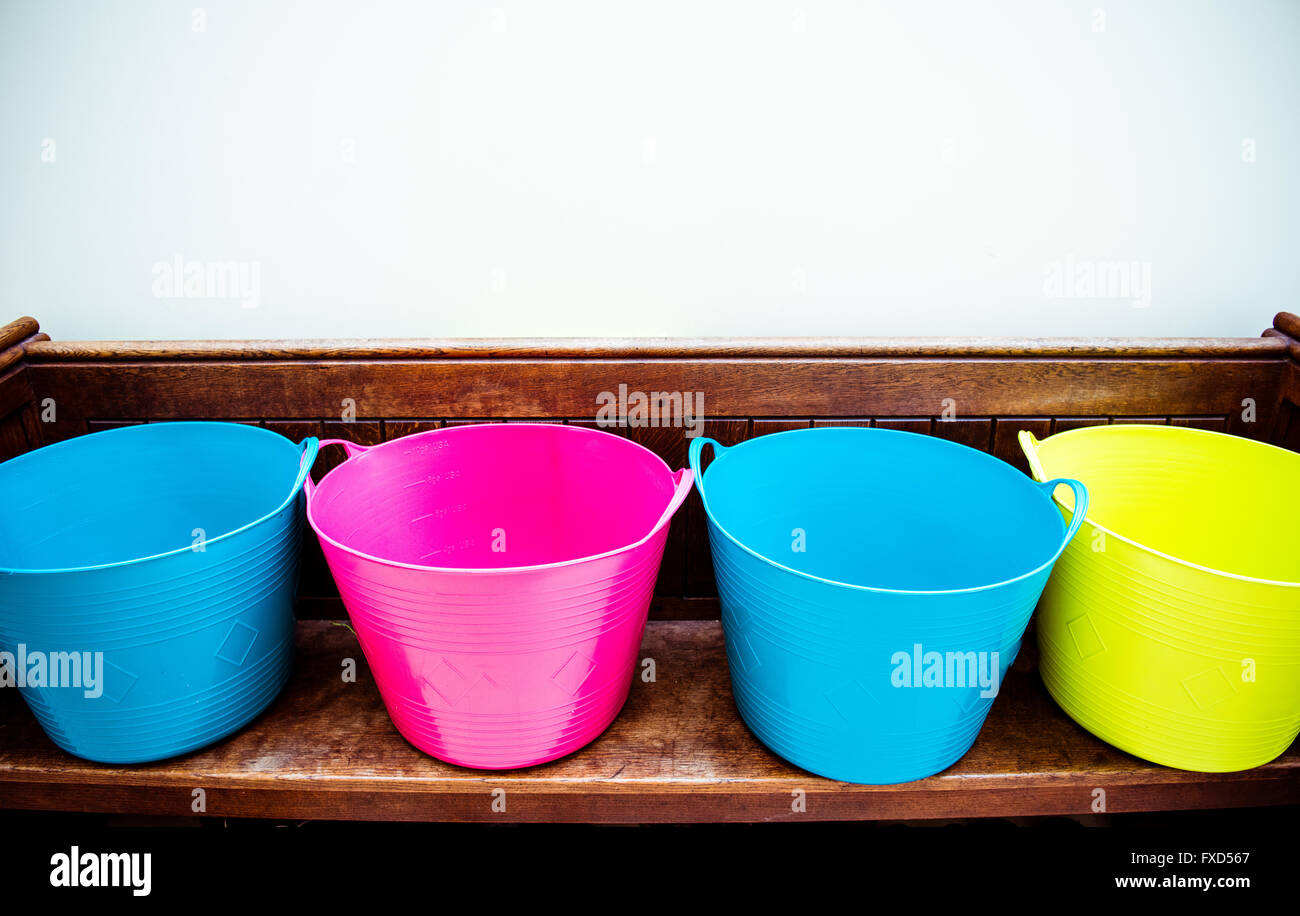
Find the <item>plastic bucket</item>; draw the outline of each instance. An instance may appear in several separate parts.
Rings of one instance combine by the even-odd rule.
[[[579,427],[539,424],[485,424],[433,430],[369,448],[342,442],[350,458],[308,491],[308,517],[317,535],[395,728],[414,746],[446,762],[482,769],[518,768],[556,759],[585,745],[610,726],[628,695],[670,520],[693,486],[690,471],[673,472],[654,453],[617,435]]]
[[[1023,432],[1020,439],[1035,477],[1065,473],[1085,479],[1093,498],[1081,536],[1065,551],[1044,596],[1038,624],[1042,679],[1060,706],[1083,727],[1114,746],[1148,760],[1182,769],[1211,772],[1242,770],[1265,763],[1280,755],[1300,733],[1300,547],[1294,531],[1299,506],[1300,454],[1227,434],[1170,426],[1116,425],[1071,430],[1040,441]],[[1065,493],[1058,496],[1066,513],[1074,509]]]
[[[259,714],[281,690],[291,670],[294,628],[293,603],[302,512],[299,493],[318,448],[314,438],[298,446],[273,432],[242,424],[188,422],[139,425],[79,437],[27,453],[0,465],[0,487],[9,503],[0,519],[0,648],[8,674],[53,742],[68,752],[99,762],[128,763],[156,760],[201,748],[235,731]]]
[[[851,782],[880,784],[914,780],[943,770],[961,757],[975,741],[1057,556],[1078,527],[1067,528],[1049,495],[1059,483],[1069,484],[1086,504],[1087,492],[1075,480],[1037,484],[1004,462],[970,448],[929,436],[872,428],[823,428],[761,436],[727,449],[706,438],[691,442],[690,461],[706,510],[732,684],[739,712],[752,732],[774,752],[812,773]],[[705,444],[718,454],[702,475],[699,462]]]

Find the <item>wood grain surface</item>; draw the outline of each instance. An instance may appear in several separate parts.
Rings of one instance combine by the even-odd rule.
[[[523,359],[736,358],[992,357],[1102,357],[1123,353],[1136,357],[1168,357],[1251,358],[1275,356],[1286,349],[1286,343],[1264,338],[1154,338],[934,337],[694,338],[595,338],[399,339],[121,341],[54,341],[29,348],[34,361],[76,362],[108,359],[142,361],[268,360],[306,361],[325,359],[364,360],[457,360],[487,358]]]
[[[620,390],[703,392],[707,418],[939,417],[950,400],[958,417],[1213,414],[1239,411],[1244,397],[1256,400],[1262,424],[1270,420],[1284,359],[912,359],[788,359],[706,360],[371,361],[135,363],[35,363],[29,366],[34,389],[64,406],[67,418],[238,419],[339,418],[345,401],[355,404],[357,420],[399,419],[595,417],[600,393]]]
[[[656,682],[637,681],[622,715],[597,742],[563,760],[523,770],[487,774],[437,762],[407,744],[392,727],[351,631],[341,625],[320,621],[299,623],[297,668],[285,692],[263,716],[228,740],[183,758],[154,765],[108,766],[83,762],[59,751],[44,737],[16,691],[0,691],[0,807],[189,816],[196,788],[205,790],[207,816],[424,821],[581,822],[659,822],[908,819],[1090,813],[1096,789],[1105,789],[1107,811],[1122,812],[1300,803],[1300,750],[1294,747],[1273,763],[1239,774],[1197,774],[1151,765],[1107,746],[1078,727],[1057,709],[1040,685],[1028,647],[1011,672],[976,744],[959,763],[938,776],[895,786],[856,786],[820,778],[788,765],[761,746],[741,723],[733,704],[720,626],[712,621],[650,623],[641,656],[656,659]],[[359,661],[358,682],[344,684],[339,673],[346,657]],[[795,791],[806,794],[806,813],[791,810]],[[505,790],[505,812],[492,811],[496,789]]]

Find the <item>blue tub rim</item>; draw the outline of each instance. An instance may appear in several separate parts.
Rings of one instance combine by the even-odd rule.
[[[689,448],[688,460],[709,523],[738,548],[771,567],[816,583],[873,594],[929,596],[968,594],[999,589],[1036,576],[1053,566],[1085,522],[1088,504],[1087,490],[1081,482],[1066,477],[1040,482],[1025,476],[1027,485],[1039,488],[1051,507],[1057,507],[1053,494],[1059,485],[1068,485],[1074,490],[1076,506],[1082,506],[1082,512],[1074,512],[1068,526],[1058,511],[1057,516],[1063,530],[1063,537],[1055,552],[1040,565],[1024,573],[998,582],[955,589],[929,590],[900,589],[849,583],[817,576],[782,564],[758,552],[741,542],[722,525],[709,506],[705,488],[705,472],[700,467],[701,454],[705,445],[712,445],[715,455],[710,467],[725,459],[726,453],[758,441],[785,436],[828,435],[864,435],[914,437],[927,440],[934,448],[946,448],[973,454],[981,461],[992,462],[1013,472],[1014,468],[992,455],[959,443],[919,433],[870,427],[808,427],[753,437],[731,446],[724,446],[712,438],[701,436],[692,439]]]
[[[315,437],[308,437],[295,445],[292,440],[266,428],[243,423],[224,421],[170,421],[155,423],[140,423],[73,437],[23,453],[0,464],[0,467],[9,467],[30,460],[37,454],[48,454],[52,450],[67,448],[92,437],[139,435],[142,429],[156,429],[162,427],[219,427],[236,428],[254,435],[270,436],[300,450],[300,468],[291,490],[284,500],[272,510],[240,527],[213,537],[205,538],[205,545],[228,540],[265,523],[292,505],[302,489],[313,464],[319,447],[319,440]],[[0,566],[0,575],[42,576],[90,572],[134,566],[192,552],[192,546],[182,546],[159,554],[108,563],[76,567],[31,569]]]

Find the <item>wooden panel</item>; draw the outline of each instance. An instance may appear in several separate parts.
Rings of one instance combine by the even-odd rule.
[[[685,594],[689,597],[708,597],[717,593],[708,538],[707,519],[698,492],[693,490],[677,518],[685,521],[685,559],[686,563]],[[749,421],[741,419],[725,420],[706,420],[702,434],[719,442],[724,446],[732,446],[748,438],[750,431]],[[702,471],[706,471],[714,455],[711,448],[704,452],[701,459]]]
[[[1118,416],[1111,418],[1111,424],[1126,425],[1138,424],[1153,425],[1168,425],[1170,419],[1166,416],[1149,416],[1145,417],[1125,416]]]
[[[24,367],[12,367],[8,372],[0,371],[0,416],[6,416],[32,404],[34,397],[34,393],[29,382],[29,376]]]
[[[1107,425],[1109,421],[1105,416],[1095,417],[1058,417],[1053,420],[1053,434],[1079,428],[1102,425]]]
[[[1282,447],[1295,451],[1300,451],[1300,407],[1288,401],[1284,407],[1284,416],[1280,418],[1276,443]]]
[[[705,391],[710,416],[722,417],[904,417],[930,414],[937,391],[955,399],[969,416],[1026,415],[1077,416],[1229,413],[1247,396],[1256,397],[1260,423],[1271,423],[1282,363],[1272,361],[990,359],[959,361],[915,360],[772,361],[739,360],[632,362],[609,360],[561,362],[318,363],[70,364],[35,363],[30,367],[35,392],[54,397],[75,417],[213,418],[335,416],[343,398],[354,398],[365,417],[466,416],[533,418],[589,415],[597,393],[617,388],[616,379],[636,378],[645,390]]]
[[[878,428],[897,430],[929,435],[932,431],[932,422],[930,418],[876,418],[871,425]]]
[[[87,432],[93,433],[130,426],[141,425],[146,421],[138,420],[101,420],[91,419],[86,422]]]
[[[334,597],[340,593],[326,562],[317,537],[310,526],[304,526],[298,593],[300,616],[316,616],[324,613],[315,605],[315,599]],[[382,424],[377,421],[329,421],[318,424],[310,424],[299,421],[291,424],[268,422],[268,426],[286,435],[296,442],[308,435],[316,435],[322,439],[341,439],[363,445],[376,445],[382,443]],[[341,446],[329,446],[321,450],[311,476],[318,482],[347,459]]]
[[[1283,399],[1292,405],[1300,406],[1300,354],[1292,363],[1288,365],[1283,374],[1281,392]]]
[[[24,419],[19,411],[15,411],[7,416],[0,418],[0,461],[4,461],[28,451],[34,446],[28,438],[24,423]]]
[[[657,618],[673,618],[687,612],[681,601],[685,588],[687,539],[686,509],[682,507],[671,522],[655,590],[655,600],[650,614]],[[620,426],[603,426],[592,418],[571,418],[565,421],[570,425],[599,430],[634,441],[656,453],[674,471],[686,466],[686,442],[683,430],[669,427],[637,429]]]
[[[750,425],[751,437],[809,428],[811,424],[811,420],[803,419],[780,420],[766,419],[753,419]]]
[[[1236,404],[1226,407],[1227,429],[1230,434],[1263,441],[1268,440],[1276,426],[1282,405],[1281,386],[1276,389],[1263,391],[1251,391],[1248,397],[1238,398]]]
[[[63,416],[56,403],[55,412],[56,419],[52,422],[41,422],[40,426],[43,444],[51,444],[88,433],[87,419]]]
[[[659,594],[681,595],[686,593],[687,561],[687,529],[685,508],[681,508],[678,512],[670,526],[655,590]],[[622,430],[628,439],[641,445],[658,455],[674,471],[687,467],[688,441],[682,428],[664,427],[656,428],[641,427]]]
[[[1170,425],[1220,432],[1225,432],[1227,425],[1227,416],[1175,416],[1169,418]]]
[[[756,742],[735,713],[719,624],[699,621],[651,623],[641,653],[656,660],[656,682],[636,681],[622,715],[596,743],[562,761],[518,771],[485,773],[442,764],[409,746],[392,727],[354,637],[346,628],[323,622],[299,623],[298,662],[286,692],[263,716],[228,740],[177,760],[133,766],[96,766],[60,752],[44,737],[16,691],[0,691],[0,807],[189,816],[194,788],[206,790],[207,816],[418,821],[550,822],[651,822],[930,819],[984,816],[1087,815],[1097,788],[1105,789],[1108,813],[1300,803],[1300,752],[1294,747],[1273,763],[1242,773],[1200,774],[1159,767],[1112,749],[1078,727],[1055,706],[1030,667],[1033,646],[1027,644],[1009,675],[974,747],[952,768],[928,779],[892,786],[849,785],[817,777],[786,764]],[[343,683],[338,672],[345,657],[358,661],[358,682]],[[792,791],[804,791],[807,812],[792,812]],[[505,790],[506,812],[493,812],[493,791]]]
[[[621,436],[626,435],[627,431],[626,427],[612,426],[603,426],[594,419],[586,418],[568,418],[563,421],[569,425],[592,429],[598,429],[611,434]],[[449,421],[448,425],[452,425]]]
[[[1027,475],[1030,474],[1028,463],[1019,444],[1018,437],[1020,430],[1027,430],[1040,440],[1048,437],[1052,432],[1052,419],[1043,417],[1030,418],[999,418],[995,420],[993,438],[993,455],[1013,465]]]
[[[44,444],[30,375],[25,362],[25,347],[31,343],[45,338],[35,321],[29,318],[21,318],[0,327],[0,462]]]
[[[26,368],[17,357],[21,357],[21,348],[15,343],[4,344],[6,338],[23,331],[31,330],[27,324],[20,321],[0,328],[0,355],[8,353],[14,356],[6,365],[0,367],[0,462],[41,445],[34,404],[34,395]]]
[[[314,420],[269,420],[264,422],[264,427],[280,434],[297,444],[309,437],[322,437],[321,422]],[[319,478],[321,474],[315,474],[313,476]]]
[[[34,402],[27,407],[20,409],[18,413],[25,431],[27,443],[31,449],[38,448],[46,444],[42,436],[40,413]]]
[[[991,449],[993,430],[993,420],[989,418],[968,418],[961,417],[948,420],[936,419],[932,429],[932,435],[987,452]]]
[[[298,605],[296,611],[298,618],[329,619],[346,617],[346,610],[340,605],[336,606],[331,603],[339,597],[338,587],[330,572],[318,539],[310,526],[303,526],[299,581],[297,596]]]
[[[1287,345],[1290,361],[1283,371],[1278,391],[1280,409],[1273,422],[1270,434],[1256,436],[1289,449],[1300,451],[1300,316],[1289,312],[1280,312],[1274,317],[1273,328],[1265,331],[1265,335]],[[1228,431],[1239,433],[1240,428],[1245,425],[1241,417],[1229,414]]]
[[[297,615],[304,618],[346,617],[346,612],[338,601],[338,589],[330,573],[318,540],[310,527],[304,525],[300,558]],[[296,444],[311,436],[322,437],[321,422],[314,420],[272,420],[264,423],[265,428],[284,436]],[[323,462],[318,462],[311,476],[318,482],[325,473]],[[333,603],[324,606],[320,604],[321,599],[332,599]]]
[[[1300,452],[1300,342],[1294,345],[1294,360],[1285,371],[1281,388],[1282,407],[1275,422],[1274,431],[1270,439],[1273,443]]]
[[[871,418],[822,418],[812,420],[812,425],[814,428],[837,427],[870,427],[875,425]],[[928,431],[929,420],[925,420],[926,429]]]
[[[389,441],[408,436],[441,428],[442,424],[439,420],[425,420],[421,421],[409,420],[384,420],[383,425],[383,441]]]
[[[371,446],[381,444],[383,440],[383,424],[379,421],[365,421],[359,420],[351,422],[329,421],[321,423],[321,439],[339,439],[360,445]],[[314,478],[320,479],[347,459],[343,448],[339,446],[330,446],[322,449],[315,465]]]

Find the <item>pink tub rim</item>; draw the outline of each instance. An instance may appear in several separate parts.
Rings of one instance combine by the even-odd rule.
[[[373,446],[365,446],[340,439],[321,439],[319,445],[321,452],[328,445],[341,445],[347,453],[347,459],[328,473],[319,484],[313,483],[309,472],[304,487],[307,520],[319,538],[333,547],[355,557],[388,567],[448,574],[481,575],[521,574],[568,567],[616,556],[636,550],[652,540],[671,520],[693,488],[694,478],[690,467],[674,471],[655,453],[639,443],[603,430],[560,424],[519,423],[513,425],[544,426],[567,430],[575,434],[611,436],[643,452],[654,460],[674,482],[674,492],[665,510],[650,531],[636,542],[598,554],[545,564],[509,567],[446,567],[412,564],[378,557],[345,545],[324,532],[317,526],[313,510],[313,496],[317,487],[324,485],[329,476],[355,458],[360,458],[370,452],[400,443],[408,444],[423,437],[455,434],[459,431],[512,425],[497,423],[478,423],[434,429],[406,436]]]

